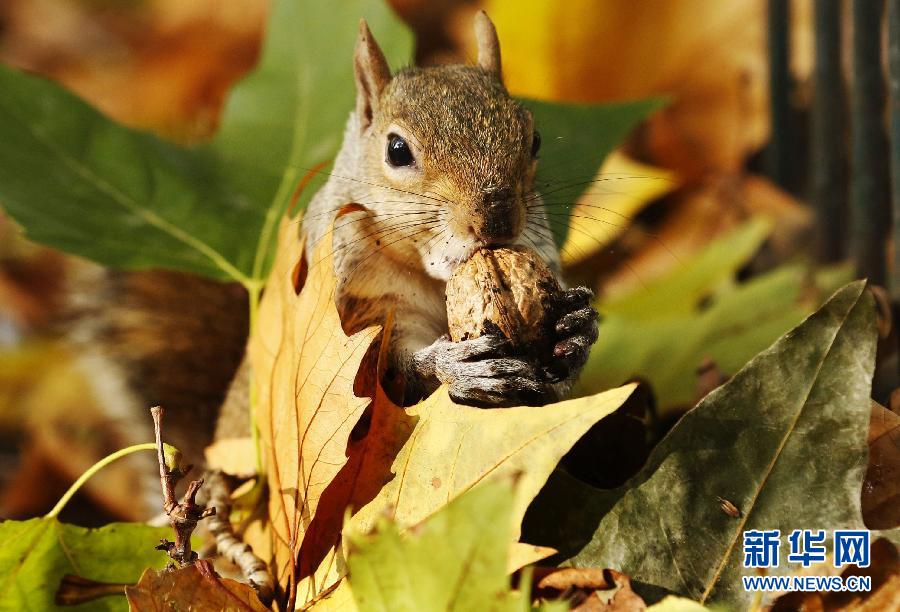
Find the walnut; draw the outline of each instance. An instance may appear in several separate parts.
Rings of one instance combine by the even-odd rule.
[[[449,280],[446,289],[448,322],[451,339],[457,341],[478,337],[494,324],[510,339],[514,346],[536,355],[544,351],[552,335],[552,327],[555,322],[550,316],[561,290],[553,274],[541,258],[532,251],[522,247],[504,247],[492,249],[480,249],[456,269]]]

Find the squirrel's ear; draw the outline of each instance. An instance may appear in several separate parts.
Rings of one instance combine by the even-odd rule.
[[[370,125],[380,94],[391,78],[390,70],[383,53],[371,33],[365,20],[360,20],[359,34],[355,50],[354,65],[354,71],[357,89],[357,113],[360,119],[361,125],[364,129]]]
[[[493,23],[486,13],[482,10],[476,14],[474,26],[478,50],[478,65],[486,71],[495,74],[499,80],[501,77],[501,65],[500,46],[496,30]]]

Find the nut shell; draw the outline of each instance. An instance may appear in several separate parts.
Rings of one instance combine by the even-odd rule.
[[[552,325],[548,315],[560,290],[554,275],[541,258],[532,251],[522,247],[504,247],[493,249],[480,249],[454,271],[446,286],[448,324],[451,339],[457,341],[479,337],[492,322],[518,347],[528,349],[532,352],[540,351],[552,334],[547,325]]]

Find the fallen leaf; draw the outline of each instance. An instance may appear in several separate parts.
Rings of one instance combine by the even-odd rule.
[[[871,578],[873,588],[867,593],[830,592],[822,593],[826,609],[833,609],[874,612],[900,609],[900,552],[895,544],[885,538],[879,538],[872,543],[870,553],[870,565],[866,568],[859,568],[855,566],[849,566],[840,574],[845,580],[850,576],[867,576]]]
[[[662,95],[672,96],[672,105],[652,118],[646,138],[654,161],[683,173],[691,180],[701,179],[708,171],[739,169],[749,153],[757,150],[768,136],[767,70],[765,48],[765,3],[748,0],[711,5],[700,0],[671,3],[634,3],[627,0],[555,2],[551,0],[487,0],[481,3],[495,21],[503,51],[504,78],[513,93],[555,100],[594,102]],[[810,56],[809,47],[794,47],[796,55]],[[463,29],[470,53],[474,47],[470,34]],[[794,21],[797,28],[808,29],[808,21]],[[808,61],[797,64],[808,68]]]
[[[618,151],[608,156],[599,170],[595,183],[578,199],[571,212],[569,233],[561,251],[563,266],[573,266],[602,250],[624,232],[631,219],[646,205],[676,188],[677,184],[674,173],[638,162]],[[548,199],[553,213],[554,195],[549,195]]]
[[[463,493],[413,528],[407,530],[386,516],[381,517],[369,532],[361,532],[351,526],[346,530],[349,572],[349,581],[343,581],[328,598],[321,600],[327,606],[313,605],[312,610],[346,609],[345,599],[351,591],[358,610],[362,612],[386,610],[405,612],[492,610],[499,612],[516,612],[525,609],[547,612],[568,610],[563,601],[549,601],[534,609],[530,605],[530,581],[525,575],[520,579],[518,592],[511,590],[507,569],[510,563],[505,551],[518,523],[513,506],[518,477],[508,475],[504,477],[493,477]]]
[[[214,610],[224,612],[264,612],[270,610],[260,602],[253,588],[246,584],[218,576],[208,561],[200,560],[193,564],[176,570],[146,570],[137,584],[124,588],[131,612],[155,612],[161,609],[180,610]]]
[[[127,124],[155,129],[174,137],[190,140],[207,135],[215,125],[220,105],[229,85],[255,63],[267,4],[256,0],[237,0],[221,6],[213,0],[184,3],[177,0],[144,0],[126,5],[98,5],[90,2],[61,4],[52,0],[30,0],[5,2],[1,16],[5,25],[0,56],[4,62],[60,81],[112,117]]]
[[[509,554],[507,566],[507,572],[511,574],[527,566],[548,558],[559,552],[552,548],[532,545],[520,542],[513,542]]]
[[[162,568],[167,560],[167,556],[154,548],[161,538],[171,536],[171,528],[155,528],[139,524],[121,523],[108,525],[98,529],[88,529],[62,523],[51,518],[37,518],[22,522],[8,521],[0,523],[0,541],[4,542],[0,550],[0,610],[57,610],[53,597],[65,574],[72,574],[98,581],[113,583],[134,583],[147,567]],[[125,598],[106,597],[93,603],[95,610],[126,610]]]
[[[848,612],[881,612],[887,610],[895,610],[900,609],[900,574],[893,576],[888,582],[871,595],[860,602],[855,602],[842,609]]]
[[[757,218],[765,218],[771,223],[766,247],[777,264],[803,254],[804,245],[809,242],[812,217],[808,207],[761,177],[751,176],[725,176],[710,178],[697,188],[684,190],[666,200],[665,218],[660,225],[631,225],[616,245],[621,254],[619,258],[610,262],[616,266],[604,271],[599,286],[603,294],[613,297],[634,292],[642,287],[683,268],[683,262],[706,250],[715,241],[721,239]]]
[[[590,393],[638,378],[647,382],[653,390],[659,413],[664,416],[682,411],[697,401],[697,369],[708,357],[714,361],[723,375],[733,374],[751,358],[808,315],[820,301],[852,277],[852,271],[844,268],[814,275],[803,265],[783,266],[742,283],[736,283],[737,272],[750,258],[766,235],[765,224],[750,224],[724,235],[695,256],[684,260],[671,274],[628,293],[608,298],[601,296],[596,305],[602,317],[600,334],[576,388],[577,393]]]
[[[206,469],[219,470],[229,475],[241,478],[250,478],[256,474],[256,450],[253,440],[247,436],[240,438],[224,438],[218,439],[212,444],[206,448],[204,452]]]
[[[541,408],[527,407],[487,410],[452,404],[445,387],[417,405],[403,410],[390,402],[378,386],[375,401],[354,395],[354,382],[365,356],[379,330],[372,327],[348,337],[343,332],[333,298],[335,282],[330,256],[330,235],[323,240],[308,267],[305,284],[298,296],[292,278],[303,253],[295,222],[283,222],[278,256],[260,308],[258,331],[251,339],[249,351],[258,398],[259,424],[267,461],[276,577],[288,593],[300,585],[296,600],[301,604],[312,600],[344,575],[340,536],[345,508],[355,509],[349,524],[363,532],[373,527],[384,513],[392,515],[402,529],[413,526],[488,476],[521,473],[513,508],[517,522],[559,460],[592,425],[621,405],[631,393],[633,386]]]
[[[516,529],[513,511],[514,489],[512,478],[492,478],[455,499],[404,535],[402,526],[382,516],[368,535],[351,526],[346,532],[351,589],[360,610],[424,611],[453,610],[458,611],[488,609],[493,602],[498,610],[521,609],[521,601],[516,608],[504,603],[510,596],[506,551]]]
[[[795,528],[863,528],[859,494],[866,457],[865,438],[868,430],[869,398],[876,342],[873,300],[860,280],[838,291],[820,310],[751,361],[730,380],[689,411],[653,451],[644,468],[627,484],[613,491],[598,491],[557,474],[529,511],[528,541],[554,546],[563,552],[576,550],[569,563],[585,566],[615,567],[640,582],[706,602],[741,608],[753,597],[741,588],[741,533],[749,529],[780,529],[783,535]],[[743,513],[739,520],[720,511],[718,496],[728,499]],[[541,531],[542,519],[556,523]]]
[[[379,515],[388,511],[400,525],[412,526],[488,476],[520,474],[513,516],[520,517],[566,451],[596,422],[615,411],[629,396],[635,385],[627,385],[601,394],[553,404],[551,408],[522,407],[499,410],[487,410],[454,404],[444,387],[425,400],[405,411],[415,424],[396,456],[376,497],[354,514],[350,523],[360,529],[373,525]],[[390,431],[378,429],[380,423],[376,415],[371,433],[390,435]],[[376,414],[387,400],[382,394],[375,408]]]
[[[649,607],[647,612],[707,612],[709,609],[697,602],[685,598],[669,595],[664,598],[659,602]]]
[[[715,286],[732,280],[738,269],[748,262],[772,231],[772,222],[764,217],[757,217],[720,236],[698,252],[694,258],[680,260],[670,273],[652,280],[645,280],[638,289],[622,294],[604,295],[603,304],[604,312],[614,312],[627,313],[637,317],[649,318],[694,312],[702,300],[710,295]]]
[[[632,590],[629,577],[615,570],[596,568],[536,568],[534,576],[533,595],[540,600],[550,600],[565,599],[574,612],[640,612],[647,609],[645,601]]]
[[[257,397],[257,419],[266,458],[269,486],[269,518],[274,534],[275,564],[272,568],[279,583],[286,587],[294,580],[296,557],[327,486],[332,482],[347,462],[347,444],[351,433],[371,399],[354,395],[354,382],[362,360],[380,330],[370,327],[348,338],[344,333],[334,302],[335,280],[329,256],[330,239],[323,240],[314,262],[309,265],[305,284],[298,294],[293,282],[293,271],[304,257],[297,224],[285,219],[282,223],[278,254],[259,312],[259,323],[248,347]],[[344,509],[339,507],[337,521],[341,520]]]
[[[862,488],[862,508],[864,521],[869,529],[888,529],[900,527],[900,416],[873,402],[868,440],[869,450],[868,466]]]
[[[358,612],[359,609],[354,599],[350,584],[348,580],[342,580],[323,592],[313,600],[297,609],[302,611],[325,612]]]
[[[871,580],[871,590],[867,592],[846,592],[834,591],[802,592],[796,591],[787,593],[778,597],[770,608],[771,612],[790,612],[794,610],[824,610],[840,612],[877,612],[900,609],[900,557],[897,546],[885,538],[880,538],[872,543],[870,554],[870,565],[864,569],[851,565],[839,574],[845,580],[850,576],[868,576]]]

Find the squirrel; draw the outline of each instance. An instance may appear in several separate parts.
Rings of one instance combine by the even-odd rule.
[[[406,405],[447,383],[452,400],[480,406],[536,405],[562,398],[578,375],[598,334],[597,313],[590,305],[592,293],[586,286],[566,290],[562,301],[567,305],[555,325],[556,341],[546,360],[554,376],[516,355],[504,335],[493,333],[453,343],[447,335],[445,285],[454,269],[480,247],[525,246],[536,252],[559,278],[561,262],[544,206],[534,186],[540,139],[531,113],[509,95],[502,81],[500,47],[495,27],[485,12],[476,13],[477,64],[406,68],[392,75],[383,54],[365,22],[361,21],[354,59],[357,99],[345,128],[344,139],[327,182],[313,198],[301,223],[308,262],[333,221],[333,260],[337,280],[336,301],[347,333],[382,323],[390,310],[395,315],[391,341],[391,362],[406,382]],[[347,203],[354,203],[354,210],[334,219]]]
[[[478,51],[477,64],[405,68],[392,75],[384,55],[362,20],[353,59],[357,99],[345,127],[343,143],[326,182],[311,201],[298,229],[305,239],[307,262],[332,226],[332,256],[337,283],[335,300],[346,333],[383,323],[388,312],[393,312],[390,364],[406,383],[402,403],[407,406],[445,384],[455,402],[485,407],[546,404],[564,397],[579,373],[598,334],[598,314],[591,306],[592,291],[583,286],[564,290],[564,309],[555,324],[556,338],[543,370],[518,354],[501,332],[453,343],[448,334],[444,287],[454,268],[481,247],[522,245],[538,253],[558,278],[562,269],[545,208],[534,188],[540,141],[531,113],[509,95],[502,81],[499,43],[494,25],[483,11],[474,18]],[[94,314],[95,323],[81,327],[80,344],[107,364],[90,370],[134,370],[128,399],[108,390],[123,386],[103,383],[107,402],[139,408],[163,402],[175,421],[192,422],[192,434],[175,431],[173,439],[192,446],[195,458],[212,434],[213,424],[190,410],[195,398],[206,407],[225,399],[227,382],[234,377],[215,426],[216,438],[247,434],[248,364],[241,357],[246,336],[246,318],[229,312],[245,311],[246,297],[235,295],[235,288],[175,272],[107,273],[106,289],[80,291],[79,311]],[[186,344],[203,331],[205,346],[192,351]],[[205,368],[210,369],[187,384],[184,374]],[[104,286],[96,277],[89,286]]]

